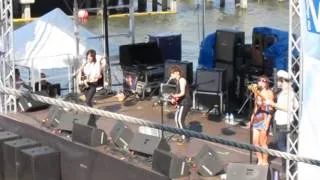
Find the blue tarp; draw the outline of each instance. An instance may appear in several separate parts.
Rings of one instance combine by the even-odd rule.
[[[201,68],[214,68],[215,66],[215,47],[214,49],[216,42],[216,34],[214,33],[207,35],[206,37],[201,43],[200,48],[200,52],[198,62],[198,67]]]
[[[281,69],[283,70],[287,70],[288,68],[288,43],[289,39],[288,32],[272,28],[266,27],[257,27],[253,29],[253,33],[257,33],[266,35],[270,36],[271,35],[276,37],[277,41],[268,48],[264,49],[264,56],[267,57],[271,58],[273,61],[273,67],[279,70]]]

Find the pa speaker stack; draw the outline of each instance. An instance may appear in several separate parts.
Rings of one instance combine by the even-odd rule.
[[[217,30],[216,33],[216,44],[215,49],[216,57],[215,55],[216,61],[216,66],[214,67],[226,69],[227,71],[227,81],[229,93],[228,95],[231,99],[234,97],[234,93],[230,90],[234,89],[235,83],[236,72],[240,69],[243,64],[245,64],[245,60],[243,55],[244,45],[244,41],[245,33],[241,31],[233,30]]]
[[[183,72],[184,76],[189,84],[190,86],[193,82],[193,66],[192,62],[184,61],[171,60],[167,60],[165,63],[164,68],[164,79],[166,82],[169,78],[170,74],[169,75],[170,68],[174,65],[176,65],[180,67]]]

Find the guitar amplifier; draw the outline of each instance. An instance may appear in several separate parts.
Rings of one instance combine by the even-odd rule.
[[[212,69],[197,69],[196,76],[196,81],[197,91],[213,92],[217,92],[226,91],[227,89],[227,74],[226,69],[223,69],[216,68]]]
[[[172,60],[168,60],[165,62],[164,71],[164,81],[166,81],[168,80],[170,75],[168,74],[170,73],[169,71],[172,65],[178,65],[180,67],[183,72],[184,76],[189,84],[189,85],[193,84],[193,66],[192,62],[184,61],[180,61]]]

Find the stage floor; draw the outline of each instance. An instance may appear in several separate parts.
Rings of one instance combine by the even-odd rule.
[[[225,123],[222,116],[212,116],[206,117],[199,111],[192,110],[187,117],[186,124],[192,129],[196,131],[214,135],[228,139],[237,140],[235,141],[250,143],[250,136],[249,129],[244,128],[243,126],[237,125],[232,126]],[[121,102],[115,97],[96,99],[94,107],[108,111],[114,112],[140,118],[154,122],[161,123],[161,106],[155,103],[151,100],[140,101],[134,98],[129,98],[125,101]],[[233,162],[250,163],[250,153],[249,151],[206,141],[194,138],[191,138],[190,143],[180,144],[169,139],[169,143],[171,147],[171,151],[179,156],[194,157],[205,143],[215,150],[219,156],[226,170],[227,165]],[[7,114],[7,116],[14,120],[31,125],[38,128],[52,133],[52,129],[45,128],[42,121],[47,118],[48,113],[48,109],[32,112]],[[98,128],[103,129],[107,134],[109,138],[111,130],[117,121],[112,119],[109,119],[105,117],[101,117],[97,122]],[[174,126],[174,107],[164,108],[164,124]],[[274,168],[280,170],[281,168],[281,159],[279,158],[270,157],[270,165]],[[138,126],[133,124],[127,124],[134,132],[138,132]],[[187,179],[191,178],[195,180],[200,178],[194,171]],[[253,153],[253,164],[256,163],[255,153]],[[61,135],[64,139],[71,139],[69,136]],[[169,137],[169,133],[165,133],[165,136]],[[270,136],[270,144],[272,141],[272,136]],[[100,147],[99,151],[103,151]]]

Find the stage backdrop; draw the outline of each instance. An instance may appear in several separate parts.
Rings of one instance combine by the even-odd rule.
[[[320,106],[320,95],[319,97],[320,87],[319,79],[320,73],[320,0],[300,0],[302,31],[303,60],[303,93],[302,114],[302,118],[300,122],[299,133],[299,155],[302,156],[320,160],[320,130],[319,132],[320,124],[320,112],[319,114]],[[310,180],[318,180],[319,178],[320,167],[316,166],[308,165],[304,163],[299,163],[299,180],[309,179]]]

